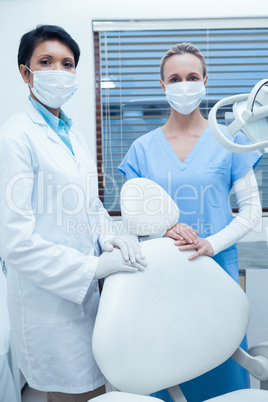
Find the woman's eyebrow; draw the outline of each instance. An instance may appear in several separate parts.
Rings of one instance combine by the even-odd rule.
[[[36,56],[37,59],[41,58],[46,57],[50,59],[53,59],[53,56],[48,54],[41,54]]]
[[[177,77],[179,77],[179,74],[175,73],[171,74],[168,78]]]
[[[53,58],[52,57],[54,56],[47,54],[42,54],[37,57],[39,57],[43,56],[42,57],[44,56]]]
[[[192,75],[196,75],[200,76],[200,73],[193,71],[195,72],[191,72],[187,75],[189,76]]]
[[[37,58],[47,57],[48,58],[53,59],[53,56],[48,54],[40,54],[42,55],[38,55]],[[67,57],[66,57],[62,60],[70,60],[74,61],[74,58],[71,56]]]

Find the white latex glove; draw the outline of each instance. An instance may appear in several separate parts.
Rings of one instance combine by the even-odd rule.
[[[123,271],[128,272],[135,272],[143,270],[147,264],[141,259],[141,263],[135,262],[137,263],[132,263],[129,261],[125,261],[120,250],[116,249],[113,249],[112,252],[104,252],[99,258],[99,259],[94,277],[94,279],[100,279],[114,273]]]
[[[137,262],[143,265],[144,265],[145,259],[145,258],[142,254],[141,247],[137,237],[133,235],[121,235],[123,236],[115,237],[113,238],[108,240],[104,243],[103,250],[108,252],[113,251],[114,247],[119,248],[125,261],[133,263]]]

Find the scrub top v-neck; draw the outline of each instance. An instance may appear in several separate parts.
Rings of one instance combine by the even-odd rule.
[[[165,136],[161,128],[159,128],[159,138],[165,150],[170,157],[172,161],[176,164],[181,171],[183,171],[192,161],[198,153],[200,149],[204,143],[208,135],[207,127],[202,133],[198,139],[185,159],[182,162],[181,160],[173,149],[169,142]]]

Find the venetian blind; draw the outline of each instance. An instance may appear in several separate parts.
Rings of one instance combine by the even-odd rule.
[[[100,193],[104,201],[105,207],[113,214],[120,210],[120,203],[119,196],[121,187],[125,180],[124,176],[119,172],[117,168],[133,141],[142,135],[164,124],[168,117],[170,108],[166,101],[159,82],[161,57],[171,47],[180,42],[191,42],[197,46],[205,56],[208,70],[208,77],[207,94],[200,106],[201,111],[206,119],[210,109],[218,100],[231,95],[250,92],[253,86],[260,80],[268,77],[268,29],[264,28],[208,29],[180,29],[179,24],[177,29],[100,31],[94,35],[99,44],[95,48],[99,58],[96,75],[101,83],[98,93],[97,103],[100,113],[100,120],[99,125],[101,134],[97,140],[98,145],[97,150],[98,167],[102,177],[100,184]],[[268,210],[268,154],[264,155],[256,170],[264,210]],[[221,123],[225,124],[225,108],[219,117]],[[237,208],[232,195],[232,207]]]

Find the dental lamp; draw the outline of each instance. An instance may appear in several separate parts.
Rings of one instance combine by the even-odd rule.
[[[268,147],[268,87],[264,85],[268,84],[268,79],[263,79],[255,85],[250,94],[244,94],[236,95],[223,99],[216,103],[209,113],[208,118],[209,125],[215,137],[222,146],[226,148],[231,152],[244,153]],[[221,108],[228,105],[233,105],[233,114],[235,119],[227,128],[229,133],[232,137],[241,130],[253,143],[246,145],[244,145],[232,142],[226,135],[224,135],[217,121],[217,111]]]

